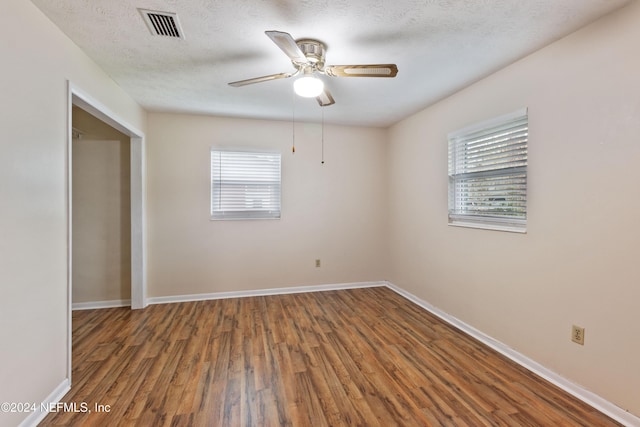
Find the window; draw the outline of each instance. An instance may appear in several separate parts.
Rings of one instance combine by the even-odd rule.
[[[281,155],[277,152],[261,152],[211,148],[211,220],[227,219],[280,219],[281,179]]]
[[[455,225],[521,232],[526,232],[527,149],[528,139],[528,111],[524,109],[519,111],[451,133],[448,137],[449,151],[449,224]]]

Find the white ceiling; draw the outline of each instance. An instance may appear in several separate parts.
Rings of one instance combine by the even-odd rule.
[[[630,0],[72,0],[32,0],[52,21],[92,58],[128,93],[147,110],[286,120],[295,120],[320,121],[323,113],[325,122],[386,127],[593,21],[603,15],[626,4]],[[294,38],[318,38],[327,45],[327,64],[354,64],[397,63],[399,71],[396,78],[323,78],[336,101],[335,105],[322,108],[314,100],[292,96],[292,79],[277,80],[236,88],[228,86],[228,82],[294,70],[289,59],[265,34],[265,29],[289,32]],[[177,13],[185,36],[185,40],[151,35],[137,8]]]

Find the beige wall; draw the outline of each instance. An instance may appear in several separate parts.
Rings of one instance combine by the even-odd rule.
[[[2,129],[0,167],[0,321],[3,327],[0,331],[0,402],[40,402],[62,383],[67,375],[68,346],[67,239],[67,187],[66,180],[68,107],[67,78],[138,129],[145,129],[145,112],[111,80],[27,0],[3,0],[5,22],[0,28],[0,54],[2,61],[0,85],[0,129]],[[28,415],[0,413],[0,426],[15,426]]]
[[[73,303],[125,300],[131,299],[131,250],[130,179],[130,138],[111,127],[78,107],[73,107],[73,126],[82,132],[81,138],[72,140],[72,212],[73,224],[72,265]]]
[[[296,152],[292,155],[292,124],[285,122],[233,119],[171,114],[149,114],[148,155],[148,206],[149,266],[148,297],[277,288],[294,286],[384,280],[386,268],[386,131],[380,129],[332,126],[325,126],[325,165],[321,164],[321,126],[316,124],[296,124]],[[282,154],[282,216],[281,220],[210,221],[210,149],[212,145],[278,149]],[[314,267],[316,258],[321,259],[321,268]]]
[[[640,322],[640,239],[638,187],[640,183],[640,77],[640,1],[548,47],[390,128],[389,150],[390,236],[392,263],[390,281],[636,415],[640,415],[640,340],[637,333]],[[513,111],[528,106],[530,131],[527,235],[452,227],[447,225],[447,133],[472,123]],[[572,323],[586,327],[584,348],[570,341],[570,330]]]

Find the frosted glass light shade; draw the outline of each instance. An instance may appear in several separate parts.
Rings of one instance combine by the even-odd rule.
[[[321,94],[324,88],[324,84],[323,81],[315,77],[309,76],[304,76],[294,81],[294,90],[296,94],[302,97],[316,97]]]

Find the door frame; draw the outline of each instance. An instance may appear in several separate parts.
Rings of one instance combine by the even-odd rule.
[[[104,105],[89,95],[70,81],[68,81],[67,136],[66,182],[67,186],[67,245],[68,325],[68,377],[71,381],[72,327],[71,323],[72,315],[72,190],[73,173],[72,168],[72,107],[77,106],[126,135],[130,136],[130,160],[131,248],[131,309],[141,309],[147,306],[146,290],[145,211],[145,138],[144,133],[124,120]]]

